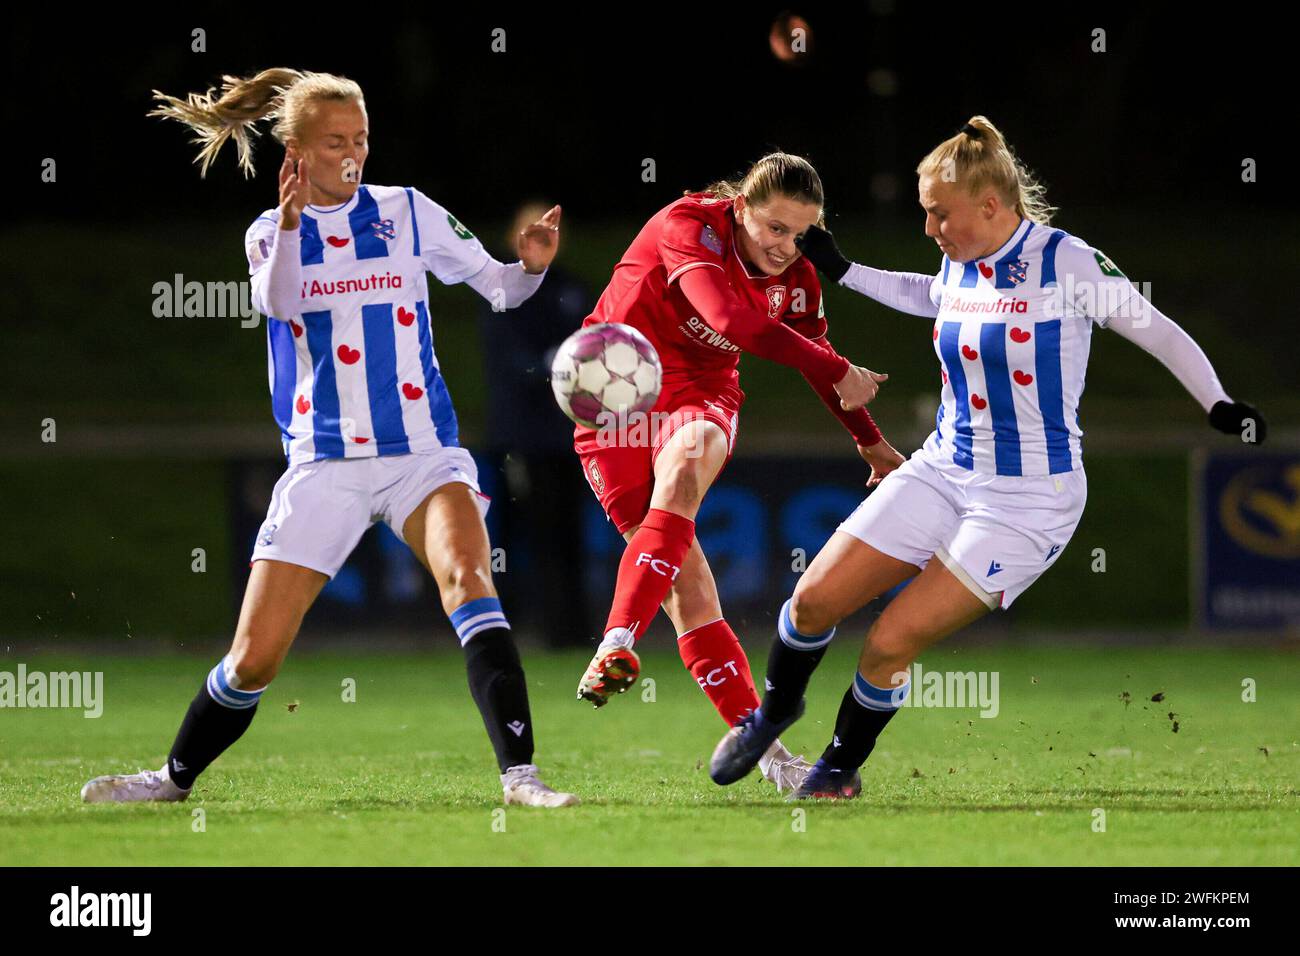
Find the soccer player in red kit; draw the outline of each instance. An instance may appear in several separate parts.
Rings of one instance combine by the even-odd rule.
[[[611,520],[627,542],[603,639],[579,686],[577,695],[599,707],[634,684],[641,670],[634,646],[662,605],[675,626],[682,660],[729,726],[760,705],[744,651],[722,615],[715,582],[695,535],[694,520],[704,496],[733,452],[742,402],[737,363],[743,350],[797,369],[852,435],[871,471],[870,487],[904,461],[881,435],[865,408],[887,376],[854,365],[830,347],[816,270],[801,257],[794,240],[822,218],[824,195],[816,170],[802,157],[775,152],[759,160],[740,181],[723,181],[671,203],[648,222],[622,257],[594,311],[583,324],[626,323],[641,331],[655,346],[663,366],[663,389],[647,423],[627,422],[625,429],[575,427],[575,446],[588,481]],[[760,767],[780,792],[797,787],[808,765],[775,742]]]

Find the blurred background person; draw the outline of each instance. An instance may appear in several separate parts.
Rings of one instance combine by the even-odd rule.
[[[590,626],[583,576],[582,519],[587,490],[571,451],[572,425],[556,405],[548,379],[556,348],[579,327],[595,302],[589,288],[574,274],[553,263],[542,286],[522,307],[496,312],[488,301],[480,304],[478,316],[486,383],[485,451],[501,482],[502,491],[496,499],[499,534],[493,544],[505,549],[505,572],[496,579],[505,606],[522,616],[552,646],[584,644]],[[535,199],[521,204],[501,239],[501,249],[513,249],[516,235],[552,205]]]

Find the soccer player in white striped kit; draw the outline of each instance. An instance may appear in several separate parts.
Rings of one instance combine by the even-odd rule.
[[[520,262],[501,264],[453,216],[416,189],[361,184],[369,131],[362,90],[349,78],[272,68],[247,79],[225,76],[222,94],[191,94],[184,101],[155,92],[162,105],[151,114],[184,122],[197,133],[203,174],[226,140],[235,139],[244,172],[252,174],[250,135],[260,119],[275,119],[273,134],[287,149],[280,173],[280,206],[261,214],[245,235],[254,307],[268,317],[268,369],[273,409],[288,460],[256,542],[237,631],[230,652],[212,669],[186,715],[163,769],[95,778],[82,788],[85,801],[185,800],[197,776],[248,728],[262,693],[275,676],[310,605],[374,521],[383,520],[402,538],[437,582],[443,605],[465,650],[469,684],[497,756],[506,803],[550,807],[577,804],[575,795],[553,791],[540,780],[533,759],[533,731],[523,668],[491,580],[489,548],[475,463],[458,441],[456,416],[433,349],[425,273],[431,270],[443,284],[466,283],[500,310],[517,306],[537,289],[558,248],[559,206],[519,234]]]
[[[805,255],[830,278],[895,309],[934,320],[932,339],[940,365],[942,388],[935,429],[918,452],[886,478],[841,525],[807,570],[780,613],[762,706],[721,740],[710,763],[713,780],[726,785],[748,774],[771,741],[803,714],[803,693],[839,622],[879,595],[913,578],[870,628],[853,683],[844,695],[832,741],[793,797],[852,798],[861,790],[859,768],[909,691],[908,668],[924,649],[994,609],[1008,607],[1060,556],[1081,518],[1087,494],[1078,417],[1093,324],[1113,330],[1158,358],[1207,412],[1212,427],[1254,443],[1264,440],[1265,423],[1253,406],[1229,399],[1204,353],[1182,329],[1152,306],[1106,256],[1082,240],[1050,226],[1051,212],[1042,191],[991,122],[978,115],[924,158],[917,170],[926,231],[944,254],[937,275],[885,272],[847,261],[828,232],[812,228],[801,246]]]

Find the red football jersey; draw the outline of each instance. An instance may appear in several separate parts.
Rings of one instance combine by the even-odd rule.
[[[693,268],[720,268],[743,303],[794,328],[806,337],[814,340],[826,331],[821,314],[821,289],[815,268],[800,256],[779,277],[749,271],[740,256],[735,239],[731,202],[693,193],[665,207],[647,222],[617,264],[610,282],[584,325],[608,322],[630,324],[646,335],[659,353],[666,387],[686,381],[720,378],[735,385],[741,348],[704,322],[675,281]]]

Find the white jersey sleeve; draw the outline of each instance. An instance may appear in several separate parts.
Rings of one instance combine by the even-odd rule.
[[[932,318],[937,317],[942,290],[938,277],[916,273],[893,272],[876,269],[853,262],[849,269],[840,280],[840,284],[871,298],[887,306],[909,314]]]
[[[276,210],[271,210],[258,217],[246,232],[245,247],[251,279],[250,303],[255,310],[269,317],[287,322],[299,312],[299,289],[301,282],[300,237],[298,230],[281,231]]]
[[[421,256],[427,267],[443,283],[448,285],[465,282],[498,310],[513,309],[531,296],[541,284],[545,273],[533,275],[527,273],[520,262],[504,264],[496,260],[486,251],[478,238],[448,211],[417,190],[413,190],[414,206],[420,236]]]
[[[1061,242],[1057,255],[1057,269],[1073,306],[1101,326],[1108,328],[1141,347],[1162,362],[1207,413],[1216,402],[1229,400],[1210,362],[1198,345],[1182,328],[1154,307],[1107,256],[1075,236]]]
[[[476,236],[443,207],[416,189],[412,191],[416,225],[419,235],[420,255],[427,267],[443,284],[450,285],[462,282],[480,272],[492,259]]]

